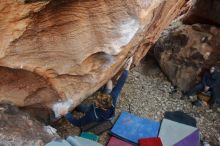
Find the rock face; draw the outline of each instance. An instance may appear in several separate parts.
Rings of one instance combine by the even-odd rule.
[[[15,107],[8,104],[1,104],[0,107],[0,145],[5,146],[9,145],[24,146],[42,146],[50,141],[54,138],[58,138],[58,135],[51,135],[45,131],[43,125],[38,122],[39,121],[33,120],[29,115],[25,114],[20,111]]]
[[[172,20],[186,9],[186,0],[135,0],[131,1],[117,0],[98,0],[94,1],[56,0],[1,0],[0,5],[0,57],[1,75],[3,80],[0,84],[0,101],[10,101],[19,106],[27,106],[37,104],[51,107],[58,99],[67,100],[71,100],[71,109],[76,106],[89,95],[98,89],[117,73],[129,56],[134,55],[136,65],[145,54],[146,54],[150,47],[157,39],[162,31]]]
[[[164,32],[159,40],[156,44],[154,48],[155,55],[163,71],[168,77],[174,85],[178,86],[184,91],[188,90],[191,87],[200,79],[203,69],[208,69],[211,65],[215,64],[220,66],[220,44],[219,40],[220,36],[220,29],[213,26],[207,25],[196,24],[192,25],[185,25],[180,22],[174,22],[172,26]]]
[[[187,15],[184,19],[184,23],[191,24],[199,23],[204,24],[210,24],[215,25],[219,27],[220,25],[220,14],[219,16],[220,10],[220,1],[218,0],[193,0],[193,4],[189,11],[189,13]]]
[[[154,47],[155,55],[163,71],[168,77],[174,85],[179,86],[181,90],[186,91],[196,83],[201,77],[204,71],[212,65],[214,64],[220,66],[220,44],[219,40],[220,36],[220,28],[219,30],[220,23],[220,19],[218,14],[220,13],[220,1],[216,0],[195,0],[190,4],[191,6],[185,16],[173,22],[170,27],[163,32],[160,38]]]

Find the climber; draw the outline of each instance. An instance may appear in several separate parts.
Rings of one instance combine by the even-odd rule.
[[[220,73],[217,66],[211,66],[210,70],[204,74],[202,81],[193,88],[186,93],[186,96],[192,96],[198,93],[199,92],[206,92],[210,91],[211,93],[211,97],[209,101],[210,106],[212,107],[215,102],[217,98],[220,98],[219,92],[220,88]]]
[[[71,114],[73,113],[68,112],[67,109],[62,109],[62,111],[60,111],[60,114],[64,116],[66,119],[68,121],[73,125],[75,126],[82,127],[88,124],[99,121],[103,121],[110,120],[114,117],[115,113],[115,109],[118,98],[119,95],[128,76],[128,72],[132,63],[132,57],[127,61],[125,70],[123,72],[117,82],[114,88],[112,90],[112,82],[111,80],[107,82],[106,88],[104,93],[98,93],[94,104],[86,105],[87,104],[82,104],[77,107],[77,111],[85,113],[85,114],[86,115],[79,119],[77,119]]]

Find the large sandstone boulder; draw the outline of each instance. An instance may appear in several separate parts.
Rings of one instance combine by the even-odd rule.
[[[219,16],[220,10],[220,1],[218,0],[193,0],[193,3],[190,9],[183,21],[185,22],[183,23],[192,24],[199,23],[204,24],[208,24],[215,25],[219,27],[220,25],[220,14]]]
[[[205,70],[214,64],[220,66],[220,44],[219,40],[220,36],[220,14],[220,0],[192,0],[188,11],[184,16],[179,18],[171,24],[171,26],[165,30],[162,34],[160,38],[154,47],[155,55],[162,69],[174,85],[178,86],[184,91],[188,90],[191,87],[200,79]]]
[[[220,66],[220,44],[219,40],[220,36],[220,29],[214,26],[197,24],[191,25],[185,25],[180,22],[174,22],[172,26],[163,33],[161,37],[155,45],[154,50],[155,56],[158,61],[160,66],[164,72],[172,82],[175,85],[179,87],[184,91],[186,91],[191,87],[198,81],[199,81],[204,69],[208,69],[211,65],[215,64]]]
[[[150,47],[158,38],[163,29],[177,16],[187,9],[186,0],[135,0],[131,1],[117,0],[92,0],[88,1],[84,0],[81,1],[71,0],[2,0],[0,2],[0,66],[3,66],[0,70],[1,79],[0,86],[0,101],[10,101],[19,106],[27,106],[37,104],[52,107],[54,103],[60,99],[70,101],[71,109],[76,106],[89,95],[96,91],[118,72],[128,57],[134,55],[136,65],[145,54],[146,54]]]
[[[7,104],[1,104],[0,107],[0,145],[3,146],[42,146],[47,143],[51,141],[52,139],[59,138],[59,136],[55,133],[51,133],[45,129],[48,129],[43,125],[28,115],[20,111],[15,107],[11,105]]]

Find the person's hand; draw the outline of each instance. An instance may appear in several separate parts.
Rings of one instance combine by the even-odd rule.
[[[128,70],[129,70],[133,61],[133,56],[131,57],[127,60],[125,69]]]
[[[68,109],[64,107],[62,107],[59,112],[60,115],[63,116],[67,114],[68,113]]]
[[[113,86],[112,80],[109,80],[106,85],[106,89],[108,94],[111,93]]]
[[[211,88],[209,86],[205,86],[204,91],[206,92]]]

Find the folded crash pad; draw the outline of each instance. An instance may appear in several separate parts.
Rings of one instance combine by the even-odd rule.
[[[199,146],[199,140],[200,142],[199,134],[199,130],[195,127],[190,126],[185,124],[180,123],[166,119],[163,119],[160,130],[159,135],[164,146]],[[184,144],[187,143],[186,145]]]
[[[111,137],[107,145],[108,146],[135,146],[129,143],[119,139],[115,137]]]
[[[75,136],[68,136],[66,140],[73,146],[104,146],[94,141],[86,139],[81,137]]]
[[[99,140],[99,136],[96,135],[90,132],[82,132],[80,135],[80,137],[82,137],[90,140],[97,141]]]
[[[140,117],[134,115],[127,112],[122,112],[120,116],[113,127],[111,131],[111,134],[114,136],[126,141],[133,142],[131,143],[138,144],[138,139],[144,138],[157,137],[160,125],[160,122],[155,121]]]
[[[51,142],[45,145],[46,146],[70,146],[72,145],[65,140],[60,139],[60,140],[51,141]]]
[[[175,146],[199,146],[199,138],[200,140],[199,135],[199,130],[194,131],[192,134],[191,134],[186,137],[174,145]]]
[[[144,139],[139,139],[139,146],[163,146],[163,145],[160,138],[142,138]]]
[[[81,131],[84,132],[91,132],[97,135],[99,135],[108,130],[112,128],[113,125],[111,121],[109,120],[105,121],[103,121],[99,122],[101,121],[91,123],[85,126],[81,127]]]
[[[177,111],[173,112],[165,112],[164,117],[164,118],[180,123],[188,125],[195,127],[196,127],[196,119],[181,111]]]

